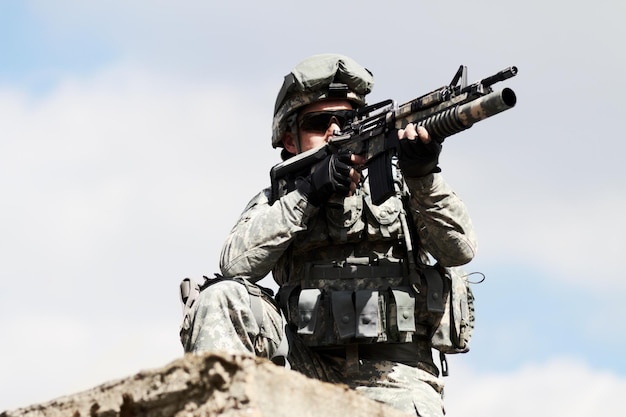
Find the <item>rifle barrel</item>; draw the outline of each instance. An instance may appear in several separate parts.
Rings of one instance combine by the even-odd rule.
[[[480,81],[481,84],[487,87],[491,86],[497,82],[503,81],[517,75],[518,70],[516,66],[512,66],[505,69],[495,74]]]

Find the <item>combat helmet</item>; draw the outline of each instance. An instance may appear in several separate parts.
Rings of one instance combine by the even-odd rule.
[[[283,84],[278,94],[275,105],[272,129],[272,144],[273,148],[282,147],[282,139],[285,132],[290,129],[298,109],[316,101],[335,98],[346,99],[352,102],[355,107],[360,107],[366,104],[365,96],[370,93],[373,86],[373,76],[371,72],[349,57],[337,54],[319,54],[307,58],[298,64],[290,73],[285,76]]]

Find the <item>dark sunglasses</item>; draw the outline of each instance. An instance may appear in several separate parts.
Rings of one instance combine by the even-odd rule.
[[[354,118],[355,110],[338,110],[334,111],[323,111],[306,113],[302,115],[299,124],[299,128],[304,131],[315,133],[325,133],[330,125],[334,122],[341,128],[345,126],[347,122]]]

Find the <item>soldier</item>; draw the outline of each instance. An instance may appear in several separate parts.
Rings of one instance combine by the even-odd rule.
[[[251,200],[223,246],[220,264],[222,276],[206,284],[187,314],[180,336],[186,352],[221,350],[245,352],[272,359],[308,376],[329,382],[346,384],[369,398],[387,403],[412,415],[443,416],[443,384],[433,360],[430,339],[432,328],[423,319],[424,293],[416,290],[410,270],[433,259],[443,268],[463,265],[473,258],[476,248],[474,232],[464,204],[443,179],[437,164],[442,145],[430,137],[426,129],[411,124],[397,132],[400,143],[399,157],[393,159],[396,194],[377,206],[371,202],[367,170],[362,156],[344,152],[332,155],[284,186],[277,202],[270,201],[270,189],[263,190]],[[373,74],[353,60],[343,55],[326,54],[313,56],[301,62],[286,76],[275,105],[272,141],[273,148],[282,147],[283,159],[322,145],[345,125],[350,110],[364,106],[373,85]],[[254,284],[271,272],[280,287],[276,298]]]

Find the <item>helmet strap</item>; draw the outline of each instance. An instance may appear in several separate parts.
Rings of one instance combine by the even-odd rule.
[[[287,117],[287,126],[292,135],[294,139],[294,145],[295,143],[297,153],[301,153],[302,151],[300,140],[299,130],[297,124],[297,117],[298,115],[297,112]]]

